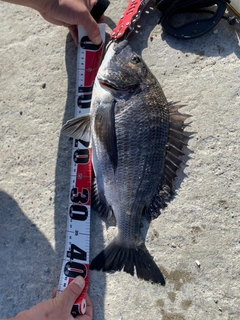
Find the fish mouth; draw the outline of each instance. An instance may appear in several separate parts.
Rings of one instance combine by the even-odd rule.
[[[118,91],[123,91],[118,89],[120,88],[117,88],[114,84],[109,81],[101,79],[99,79],[99,82],[101,86],[107,88],[111,90]]]
[[[124,92],[128,93],[133,92],[137,89],[138,85],[139,84],[135,84],[124,87],[117,87],[116,85],[109,81],[104,79],[99,79],[99,82],[102,87],[112,91],[119,92],[125,93]]]

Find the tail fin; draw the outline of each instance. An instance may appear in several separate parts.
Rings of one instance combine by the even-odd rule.
[[[126,272],[134,276],[134,266],[136,269],[136,273],[138,278],[153,282],[154,283],[159,283],[164,286],[165,284],[165,280],[160,270],[154,261],[147,249],[144,243],[132,248],[125,247],[120,245],[114,239],[105,249],[92,260],[90,267],[91,270],[106,271],[112,272],[124,270]]]

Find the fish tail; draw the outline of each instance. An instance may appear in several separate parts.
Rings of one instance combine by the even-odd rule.
[[[141,279],[155,283],[159,283],[164,286],[165,284],[165,280],[160,270],[154,261],[146,247],[144,243],[142,243],[138,246],[133,247],[129,247],[121,246],[115,238],[109,245],[92,260],[90,267],[91,270],[106,271],[110,272],[121,271],[122,269],[129,274],[134,275],[134,268],[136,271],[137,277]]]

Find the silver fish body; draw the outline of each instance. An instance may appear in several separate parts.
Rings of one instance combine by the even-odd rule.
[[[178,108],[170,107],[157,80],[140,57],[133,51],[125,41],[119,44],[111,44],[98,72],[94,87],[91,107],[90,118],[84,117],[70,121],[64,126],[63,130],[66,134],[82,140],[90,128],[91,144],[93,155],[93,165],[96,178],[93,190],[93,207],[106,217],[112,211],[117,220],[118,234],[112,242],[91,262],[91,269],[107,271],[118,271],[123,270],[133,275],[136,268],[137,277],[156,283],[165,284],[164,277],[146,248],[140,229],[140,224],[143,213],[150,220],[157,217],[160,213],[160,208],[164,207],[172,192],[172,181],[181,162],[180,157],[184,144],[183,123],[187,116],[179,113]]]

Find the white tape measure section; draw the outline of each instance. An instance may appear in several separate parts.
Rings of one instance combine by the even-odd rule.
[[[90,108],[93,85],[94,80],[98,69],[100,64],[99,57],[100,59],[102,55],[96,54],[96,45],[92,44],[92,43],[87,36],[86,32],[82,26],[78,26],[79,40],[79,44],[77,58],[77,65],[76,98],[76,102],[75,115],[76,117],[90,113]],[[105,42],[105,24],[99,24],[100,31],[103,42]]]

